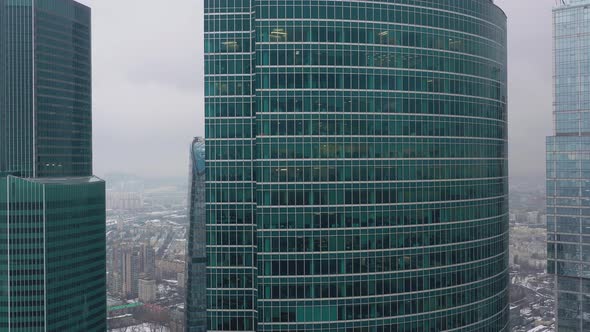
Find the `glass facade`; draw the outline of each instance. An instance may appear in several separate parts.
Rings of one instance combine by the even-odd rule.
[[[557,314],[557,330],[561,332],[586,331],[590,330],[590,97],[587,92],[590,88],[590,1],[586,0],[569,1],[554,10],[555,96],[555,135],[547,138],[547,219],[548,249],[548,272],[555,275]]]
[[[190,203],[189,214],[190,225],[188,243],[188,254],[190,258],[187,261],[187,265],[188,277],[187,281],[186,320],[187,332],[207,332],[207,311],[206,293],[204,285],[206,284],[206,259],[207,259],[205,247],[206,242],[205,223],[206,218],[205,199],[206,168],[205,161],[205,139],[196,137],[191,145],[190,156],[190,166],[189,201]]]
[[[0,278],[2,293],[2,304],[0,308],[0,331],[106,331],[106,323],[105,244],[104,182],[96,178],[55,179],[41,178],[28,179],[9,176],[0,178],[0,216],[5,222],[0,223],[0,249],[4,253],[0,258]]]
[[[92,172],[91,56],[91,42],[90,9],[71,0],[35,0],[34,70],[35,116],[35,140],[36,176],[41,177],[76,176],[90,176]]]
[[[103,181],[92,176],[92,158],[90,9],[72,0],[0,0],[0,222],[0,287],[0,330],[12,332],[23,331],[106,331],[105,185]]]
[[[92,172],[91,68],[90,21],[90,9],[70,0],[26,0],[20,1],[0,0],[0,59],[2,66],[0,73],[4,79],[0,84],[0,100],[2,104],[0,130],[1,139],[0,170],[25,177],[90,176]]]
[[[255,46],[254,2],[249,0],[227,1],[205,0],[205,28],[206,140],[206,217],[207,293],[208,331],[255,331],[258,321],[257,300],[258,296],[257,281],[256,211],[255,156],[256,105],[254,88],[255,76]]]
[[[489,0],[443,1],[410,0],[338,1],[205,0],[205,57],[207,166],[206,199],[208,330],[213,331],[508,331],[508,234],[506,102],[506,15]]]
[[[0,0],[0,74],[2,78],[0,83],[0,169],[4,172],[24,176],[32,176],[34,171],[33,134],[34,130],[33,111],[34,100],[33,85],[33,13],[30,1],[17,2],[5,0]]]

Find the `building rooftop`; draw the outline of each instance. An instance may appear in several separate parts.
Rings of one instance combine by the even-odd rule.
[[[590,4],[590,0],[559,0],[560,5],[561,7],[566,6],[588,5]]]
[[[93,176],[88,177],[78,177],[56,178],[26,178],[27,181],[44,184],[61,185],[71,185],[91,183],[98,182],[103,182],[100,178]]]
[[[557,11],[568,10],[579,7],[587,8],[590,4],[590,0],[558,0],[558,5],[552,10]]]

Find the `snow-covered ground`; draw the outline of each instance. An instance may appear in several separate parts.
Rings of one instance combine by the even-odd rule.
[[[109,332],[170,332],[170,330],[166,327],[152,325],[152,324],[145,323],[143,324],[129,327],[125,328],[113,329],[109,330]]]

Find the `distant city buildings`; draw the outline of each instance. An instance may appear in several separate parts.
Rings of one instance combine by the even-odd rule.
[[[156,256],[154,248],[149,245],[145,244],[141,246],[141,265],[140,269],[143,273],[149,277],[154,278],[156,275]]]
[[[519,266],[522,270],[535,271],[545,271],[547,266],[546,245],[546,230],[535,224],[520,224],[511,226],[511,237],[512,239],[510,247],[510,263]]]
[[[138,210],[143,208],[143,197],[141,193],[131,192],[118,192],[110,190],[106,194],[107,203],[106,203],[107,209],[116,210]]]
[[[186,262],[183,260],[177,260],[157,259],[156,264],[157,278],[160,279],[177,280],[178,276],[178,273],[183,273],[186,268]]]
[[[109,294],[118,295],[123,294],[123,276],[120,270],[118,271],[113,271],[108,273],[107,280],[107,286],[108,292]]]
[[[123,251],[123,294],[129,299],[133,299],[138,297],[138,284],[140,272],[140,259],[139,252],[133,248],[127,248],[127,250]]]
[[[539,212],[537,211],[530,211],[532,212],[527,212],[527,221],[531,224],[537,224],[539,221]]]
[[[152,279],[156,278],[156,267],[155,252],[153,248],[146,244],[141,245],[131,244],[120,244],[110,248],[109,269],[108,284],[110,293],[124,299],[136,299],[139,295],[139,279]]]
[[[544,207],[543,210],[537,211],[515,211],[510,214],[510,222],[513,224],[517,223],[520,224],[525,224],[531,226],[536,226],[546,228],[546,210]]]
[[[109,328],[113,331],[126,331],[148,327],[144,323],[148,323],[150,329],[160,328],[164,331],[183,331],[185,309],[185,290],[182,286],[182,275],[185,271],[186,251],[188,223],[186,201],[186,184],[181,182],[176,183],[165,180],[143,180],[133,177],[133,187],[144,188],[140,193],[153,192],[168,192],[178,199],[152,197],[145,201],[143,209],[120,209],[107,211],[108,272],[109,290]],[[123,290],[123,281],[127,270],[132,279],[127,284],[133,288],[133,282],[137,284],[137,295],[128,296]],[[130,181],[128,177],[119,176],[109,182],[111,188],[132,187],[118,183]],[[130,254],[134,257],[136,269],[124,268],[124,258]],[[151,297],[153,284],[150,280],[154,280],[156,288],[154,301],[147,302]]]
[[[149,278],[140,278],[138,284],[139,300],[144,303],[150,303],[156,300],[156,295],[157,289],[156,280]]]
[[[539,211],[539,215],[545,211],[545,188],[539,188],[534,184],[516,188],[511,185],[519,180],[517,179],[511,182],[510,205],[511,216],[510,239],[510,328],[510,332],[527,332],[531,330],[554,331],[555,321],[553,287],[553,277],[546,273],[546,248],[547,244],[546,237],[546,225],[529,219],[530,212]],[[517,215],[519,220],[515,221]]]
[[[104,332],[106,328],[105,182],[93,176],[92,153],[91,9],[72,0],[46,0],[24,1],[0,0],[0,251],[0,331],[89,331]]]
[[[508,209],[506,81],[506,15],[490,0],[441,1],[327,1],[205,0],[205,112],[206,152],[205,215],[190,222],[206,224],[206,257],[190,257],[198,262],[207,261],[207,319],[209,331],[508,331]],[[189,289],[195,289],[195,275],[189,270]]]
[[[590,0],[568,0],[554,9],[554,58],[555,62],[554,101],[555,135],[547,138],[547,237],[548,273],[555,275],[557,326],[558,332],[590,331],[590,92]]]

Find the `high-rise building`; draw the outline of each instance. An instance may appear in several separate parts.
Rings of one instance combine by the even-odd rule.
[[[138,283],[140,279],[155,279],[156,275],[155,252],[152,246],[147,243],[139,245],[131,243],[115,244],[111,249],[110,260],[109,289],[113,295],[119,296],[126,299],[133,299],[138,297],[139,293],[139,288]]]
[[[107,285],[109,294],[110,294],[123,297],[122,296],[123,290],[123,278],[121,272],[122,271],[113,271],[108,273]]]
[[[12,332],[21,331],[106,331],[105,185],[103,181],[92,176],[91,61],[91,14],[89,8],[72,0],[0,0],[0,221],[0,330]]]
[[[190,225],[188,234],[187,271],[186,293],[187,297],[185,314],[187,332],[206,332],[207,328],[206,319],[207,315],[206,311],[207,307],[205,286],[206,284],[206,254],[205,245],[206,241],[205,236],[205,183],[206,179],[205,156],[205,142],[203,138],[195,138],[191,144],[190,155],[190,162],[189,205],[189,217]]]
[[[157,288],[156,281],[151,278],[146,277],[138,279],[138,292],[139,300],[145,303],[150,303],[156,300],[156,292]]]
[[[110,252],[108,253],[107,266],[108,275],[107,276],[107,283],[109,294],[114,296],[121,297],[121,298],[125,297],[124,288],[124,283],[125,249],[121,244],[115,244],[110,247]]]
[[[590,93],[590,4],[590,0],[570,0],[555,8],[553,12],[554,20],[554,121],[555,125],[554,136],[547,138],[547,208],[548,272],[555,275],[557,326],[558,332],[581,331],[590,331]]]
[[[506,64],[506,15],[491,0],[372,0],[311,1],[305,0],[205,0],[205,45],[206,225],[208,329],[212,331],[508,331],[508,240]]]
[[[123,290],[124,296],[128,299],[133,299],[138,297],[138,282],[140,275],[140,267],[141,261],[140,252],[139,248],[135,247],[129,247],[124,251],[123,256]]]
[[[152,246],[148,244],[141,245],[141,257],[142,261],[141,268],[141,272],[144,273],[152,278],[155,278],[155,268],[156,270],[155,261],[155,251]]]

